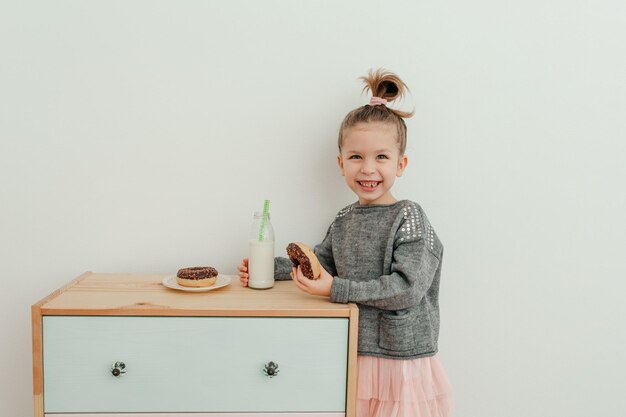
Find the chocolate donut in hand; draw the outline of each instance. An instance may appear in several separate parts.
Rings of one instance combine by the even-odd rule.
[[[319,261],[314,253],[305,243],[298,242],[288,244],[286,249],[289,257],[295,267],[300,266],[304,276],[310,279],[319,279],[321,271],[321,267]]]

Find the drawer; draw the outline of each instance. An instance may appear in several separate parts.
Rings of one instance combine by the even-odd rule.
[[[44,412],[49,413],[196,413],[298,412],[343,413],[346,408],[348,337],[348,318],[230,317],[130,317],[98,316],[44,316],[43,323]],[[272,378],[263,374],[264,365],[271,361],[278,364],[278,375]],[[126,373],[117,378],[112,375],[111,367],[116,362],[124,362]]]
[[[97,413],[91,414],[77,413],[65,414],[51,413],[53,414],[45,414],[45,417],[277,417],[277,414],[273,413],[188,413],[177,413],[173,414],[167,413],[147,413],[119,414],[121,413],[107,414]],[[345,417],[346,413],[308,413],[280,413],[279,417]]]

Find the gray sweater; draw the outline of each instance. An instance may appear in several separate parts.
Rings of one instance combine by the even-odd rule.
[[[346,207],[337,214],[322,243],[313,248],[324,268],[334,277],[330,297],[331,301],[339,303],[355,302],[359,308],[359,323],[358,354],[399,359],[408,359],[434,355],[437,351],[440,318],[439,313],[438,297],[443,247],[420,206],[414,202],[403,200],[390,205],[362,205],[357,202]],[[279,280],[290,279],[292,264],[288,258],[275,258],[275,278]]]

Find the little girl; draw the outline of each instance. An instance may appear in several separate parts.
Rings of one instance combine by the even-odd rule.
[[[421,207],[412,201],[395,199],[391,192],[396,177],[400,177],[407,166],[408,159],[405,154],[407,130],[403,119],[413,114],[389,108],[386,103],[403,96],[407,86],[394,74],[379,69],[362,78],[373,95],[369,104],[351,111],[340,126],[338,164],[348,186],[358,196],[358,201],[340,210],[328,230],[325,239],[313,249],[323,267],[319,280],[309,280],[286,258],[275,258],[275,276],[277,280],[291,278],[300,289],[310,294],[330,297],[330,301],[340,303],[355,303],[359,306],[357,417],[444,417],[453,414],[451,388],[442,366],[437,357],[439,326],[439,306],[438,299],[443,247]],[[247,258],[237,267],[243,286],[248,284]]]

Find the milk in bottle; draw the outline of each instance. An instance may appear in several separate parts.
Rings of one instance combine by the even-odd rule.
[[[273,287],[274,283],[274,233],[268,212],[264,220],[263,218],[263,212],[255,212],[251,232],[249,243],[248,272],[249,276],[248,287],[256,289],[265,289]]]

